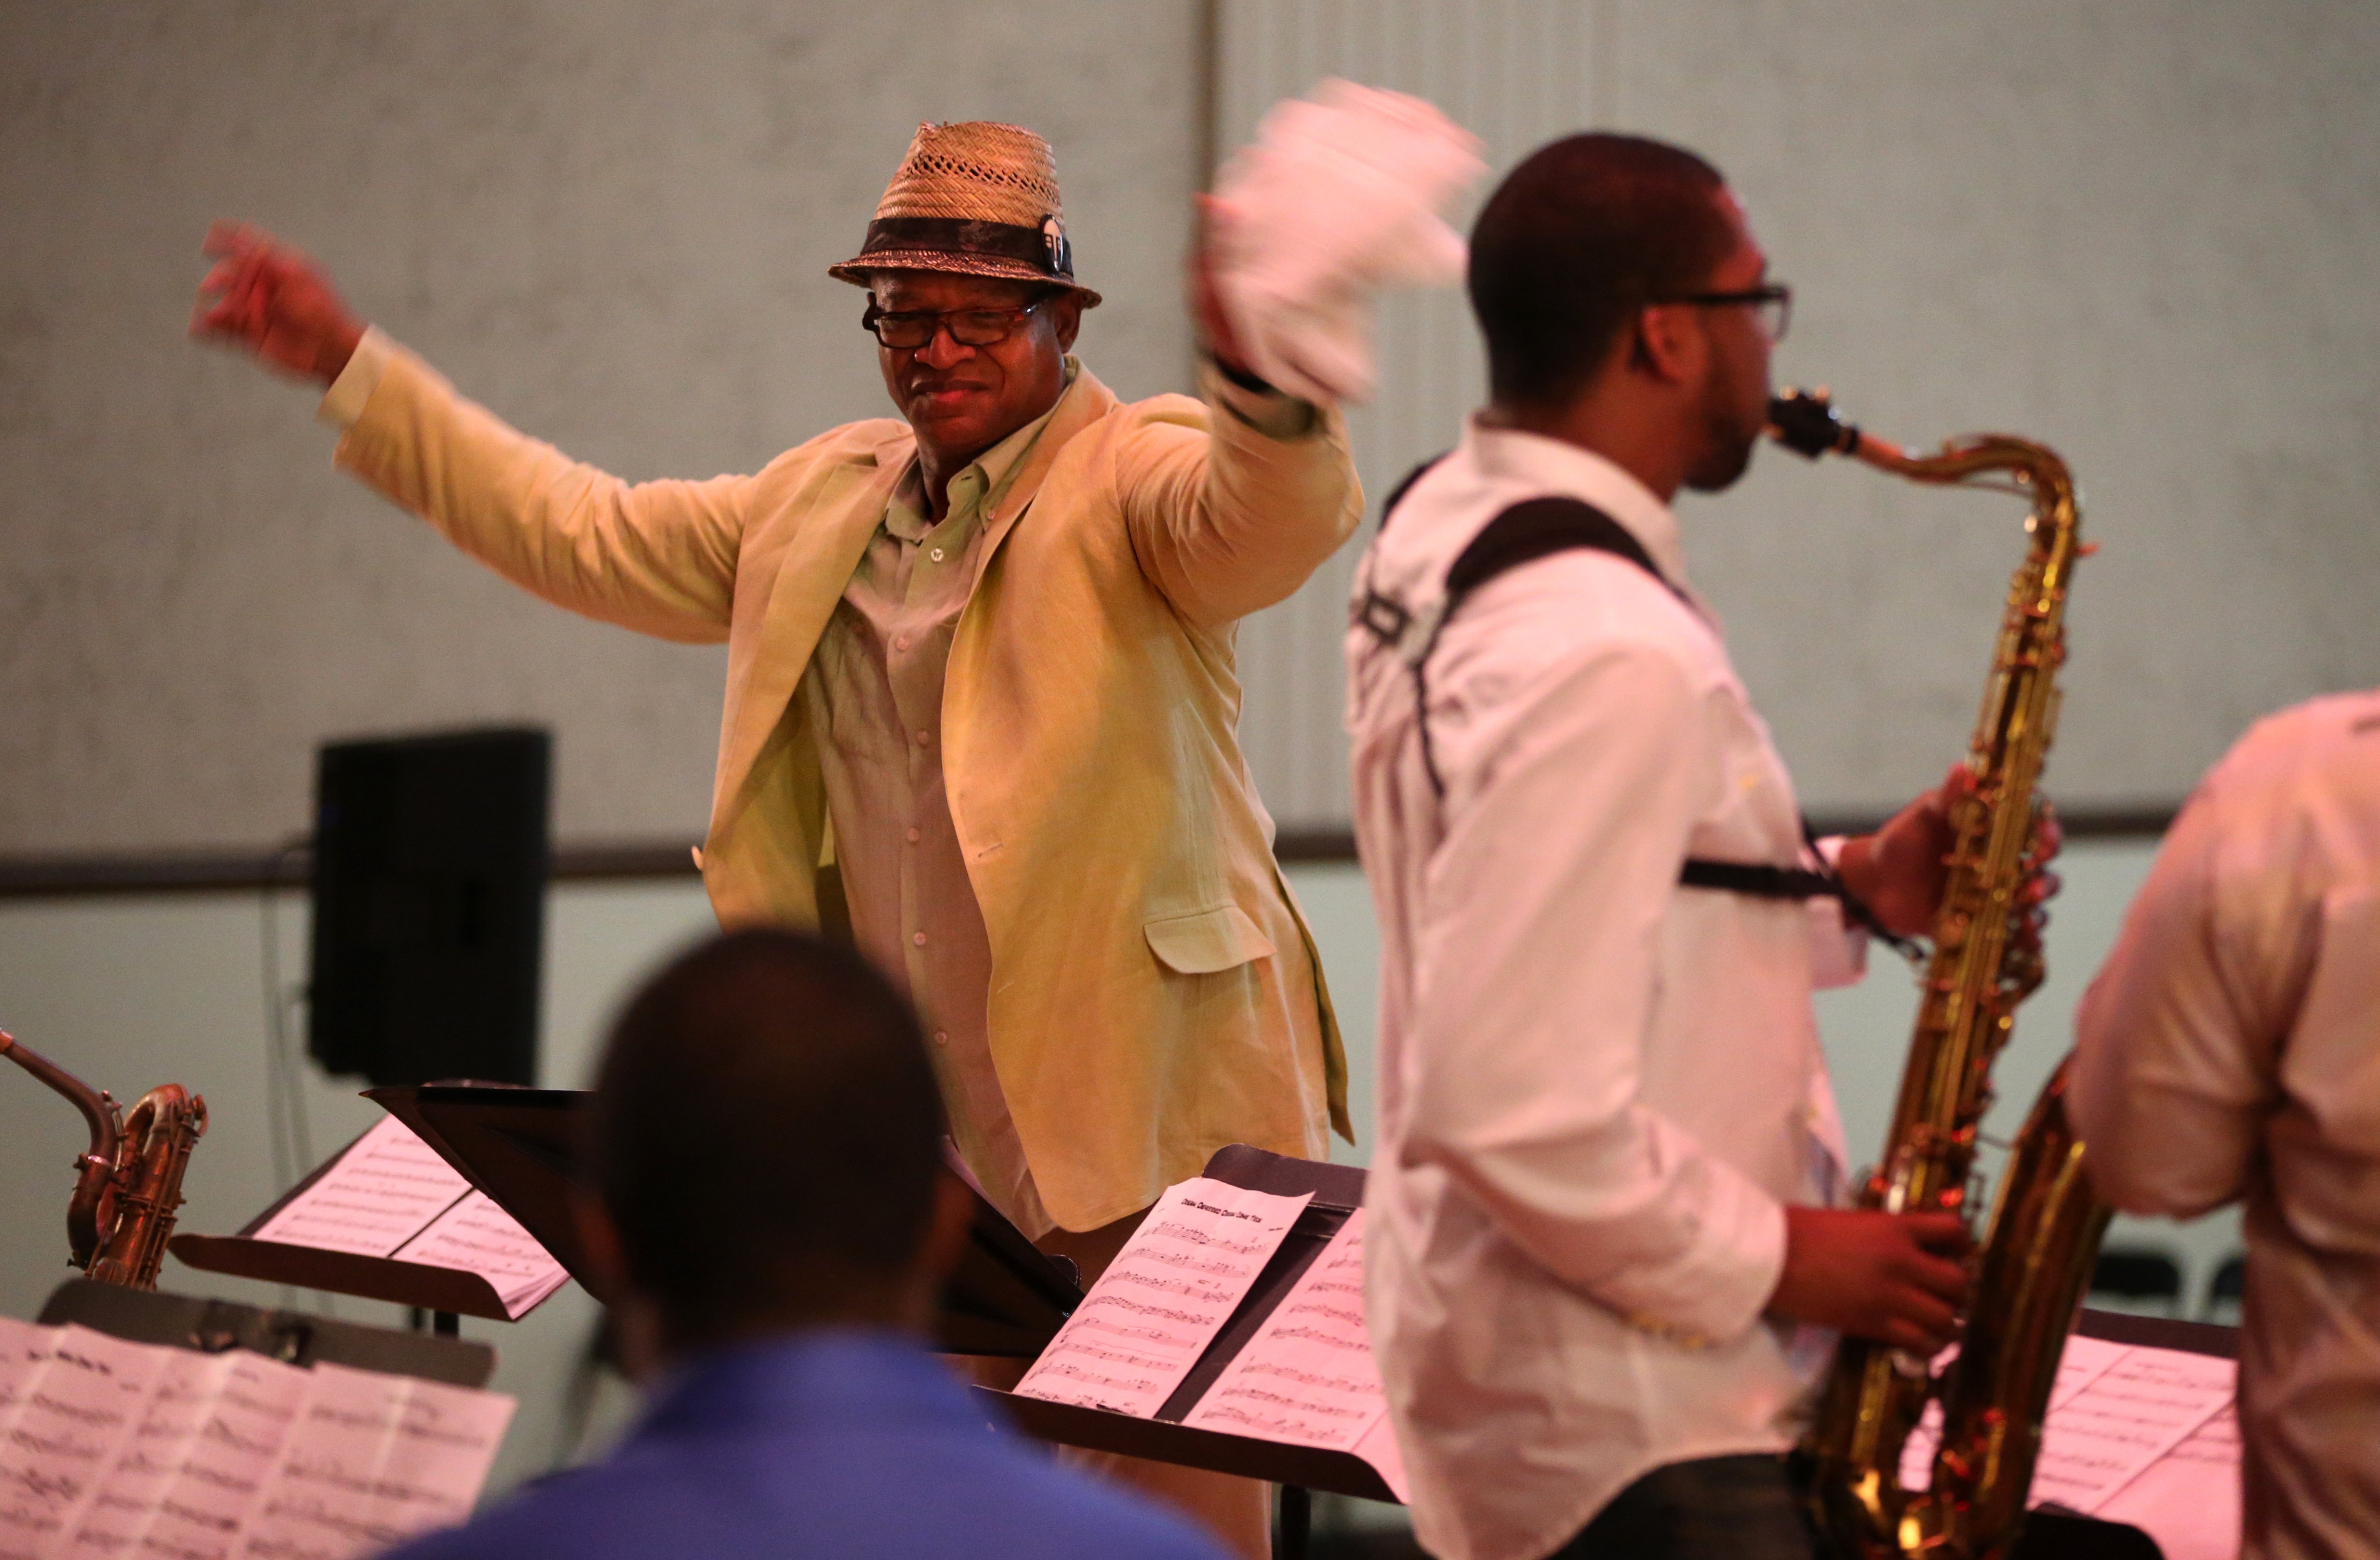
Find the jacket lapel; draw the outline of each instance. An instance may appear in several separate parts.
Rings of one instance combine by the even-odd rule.
[[[733,808],[759,751],[780,720],[822,633],[878,526],[893,490],[915,453],[915,435],[905,429],[886,437],[873,451],[874,471],[855,470],[847,491],[802,522],[778,562],[749,671],[734,689],[722,748],[716,796]],[[1119,405],[1114,395],[1085,368],[1062,399],[1050,424],[986,522],[987,533],[978,579],[1031,502],[1066,443]]]
[[[986,537],[977,577],[979,582],[1011,529],[1029,505],[1060,454],[1074,437],[1094,424],[1119,405],[1117,398],[1085,367],[1059,403],[1050,421],[986,522]]]
[[[874,451],[874,470],[854,469],[846,491],[801,522],[779,560],[769,591],[747,675],[736,681],[720,761],[718,797],[727,803],[739,794],[754,760],[778,723],[822,633],[877,528],[894,488],[914,453],[914,439],[905,429],[884,440]]]

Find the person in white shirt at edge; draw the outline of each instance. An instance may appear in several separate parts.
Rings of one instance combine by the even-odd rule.
[[[192,331],[328,386],[322,413],[343,429],[337,462],[511,579],[573,611],[669,639],[728,643],[727,688],[710,830],[698,860],[722,925],[842,926],[929,1017],[953,1141],[984,1193],[1029,1237],[1096,1277],[1161,1191],[1232,1142],[1319,1158],[1344,1116],[1344,1059],[1311,937],[1272,856],[1272,830],[1236,741],[1235,620],[1287,596],[1354,529],[1363,506],[1339,412],[1280,393],[1242,368],[1202,245],[1191,272],[1206,405],[1177,395],[1123,405],[1070,352],[1095,292],[1076,280],[1048,143],[1014,125],[922,125],[853,258],[830,272],[869,292],[863,319],[900,419],[850,422],[781,454],[757,475],[633,484],[569,459],[466,401],[423,361],[355,318],[312,263],[253,228],[218,227]],[[1151,1461],[1067,1454],[1192,1510],[1245,1555],[1269,1550],[1264,1484]]]
[[[2244,1200],[2246,1260],[2238,1392],[2242,1463],[2242,1554],[2250,1560],[2341,1560],[2380,1554],[2380,691],[2325,696],[2258,722],[2206,776],[2172,824],[2117,943],[2079,1010],[2069,1107],[2090,1149],[2090,1173],[2099,1195],[2124,1212],[2185,1218]]]
[[[1369,1318],[1424,1546],[1445,1560],[1537,1560],[1537,1556],[1807,1555],[1817,1552],[1785,1463],[1838,1330],[1929,1354],[1953,1335],[1969,1237],[1958,1217],[1834,1210],[1846,1162],[1810,1000],[1814,986],[1855,979],[1865,952],[1835,898],[1762,898],[1680,885],[1689,857],[1813,871],[1790,778],[1733,671],[1716,620],[1688,587],[1671,499],[1681,486],[1717,492],[1742,473],[1766,420],[1770,351],[1785,299],[1719,174],[1689,151],[1637,138],[1587,134],[1549,144],[1517,167],[1487,203],[1472,237],[1468,285],[1488,351],[1491,403],[1390,510],[1358,578],[1349,689],[1356,835],[1383,928],[1378,1143],[1369,1180]],[[1375,592],[1426,625],[1442,602],[1449,566],[1500,512],[1548,494],[1585,501],[1617,521],[1659,574],[1609,550],[1562,550],[1502,573],[1442,621],[1427,660],[1427,731],[1418,718],[1413,635],[1392,642],[1364,605]],[[1871,836],[1828,843],[1844,886],[1892,933],[1928,930],[1942,888],[1952,777]]]

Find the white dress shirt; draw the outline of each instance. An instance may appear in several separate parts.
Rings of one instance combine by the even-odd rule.
[[[1477,590],[1446,624],[1428,660],[1429,732],[1444,797],[1427,778],[1410,664],[1360,624],[1349,634],[1356,833],[1382,925],[1378,1141],[1370,1178],[1369,1317],[1425,1546],[1446,1560],[1535,1560],[1568,1541],[1627,1483],[1670,1462],[1790,1447],[1833,1337],[1765,1317],[1784,1258],[1784,1203],[1829,1203],[1843,1181],[1840,1134],[1809,998],[1818,978],[1855,979],[1864,950],[1833,902],[1762,900],[1678,886],[1685,857],[1808,865],[1792,786],[1706,612],[1618,556],[1571,550],[1512,570]],[[1524,499],[1561,493],[1597,504],[1635,536],[1670,581],[1686,584],[1675,520],[1656,496],[1609,461],[1557,441],[1475,426],[1397,507],[1358,579],[1433,620],[1448,565],[1498,512]]]
[[[2173,825],[2111,956],[2080,1007],[2070,1103],[2099,1194],[2127,1212],[2189,1217],[2244,1197],[2247,1273],[2239,1388],[2243,1465],[2244,1554],[2252,1560],[2331,1560],[2380,1553],[2380,692],[2322,698],[2261,721],[2210,771]]]

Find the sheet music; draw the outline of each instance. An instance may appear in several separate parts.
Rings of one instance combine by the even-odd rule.
[[[1312,1196],[1283,1197],[1201,1177],[1169,1188],[1015,1389],[1025,1396],[1150,1417],[1171,1396],[1238,1305]]]
[[[191,1447],[207,1422],[237,1360],[231,1353],[205,1355],[181,1348],[167,1349],[141,1418],[131,1437],[120,1447],[114,1466],[62,1540],[56,1552],[65,1560],[110,1560],[131,1554],[190,1454]]]
[[[334,1160],[321,1176],[255,1230],[251,1238],[469,1271],[485,1278],[513,1321],[541,1302],[569,1279],[566,1270],[511,1215],[476,1189],[400,1119],[393,1116],[382,1119]]]
[[[422,1380],[410,1380],[377,1495],[377,1521],[408,1534],[463,1521],[470,1515],[517,1404],[512,1397]]]
[[[2167,1349],[2138,1348],[2129,1351],[2057,1409],[2046,1421],[2042,1452],[2030,1494],[2033,1505],[2051,1500],[2094,1516],[2107,1500],[2189,1437],[2232,1400],[2237,1368],[2231,1360]]]
[[[1334,1450],[1353,1450],[1371,1430],[1385,1411],[1385,1393],[1367,1342],[1363,1296],[1363,1212],[1359,1209],[1340,1228],[1256,1334],[1220,1375],[1183,1422],[1192,1426]]]
[[[70,1522],[95,1493],[141,1417],[152,1381],[162,1365],[156,1350],[74,1325],[56,1330],[47,1359],[25,1385],[11,1423],[0,1444],[0,1556],[7,1560],[36,1560],[55,1548]]]
[[[0,1434],[0,1555],[15,1560],[355,1560],[415,1534],[468,1518],[515,1409],[512,1398],[407,1377],[321,1364],[305,1370],[238,1349],[217,1355],[118,1340],[78,1326],[50,1328],[0,1324],[0,1380],[18,1384],[16,1421]]]
[[[568,1281],[568,1272],[529,1232],[485,1194],[473,1190],[443,1213],[418,1235],[390,1253],[395,1259],[474,1272],[486,1278],[504,1304],[509,1317],[516,1319]]]
[[[265,1495],[237,1552],[247,1560],[339,1560],[361,1553],[376,1553],[416,1534],[467,1518],[513,1410],[512,1400],[410,1378],[318,1364],[297,1433],[286,1443]]]
[[[12,1427],[30,1386],[44,1370],[54,1351],[57,1330],[0,1316],[0,1437],[4,1437]]]
[[[2147,1473],[2163,1471],[2169,1455],[2228,1409],[2237,1372],[2231,1360],[2175,1350],[2128,1346],[2076,1336],[2069,1338],[2059,1360],[2028,1505],[2056,1504],[2095,1517]],[[1904,1445],[1900,1476],[1904,1488],[1922,1488],[1929,1481],[1941,1423],[1939,1404],[1928,1404],[1924,1420]],[[2222,1455],[2218,1434],[2211,1456]],[[2235,1432],[2230,1462],[2237,1464]]]
[[[258,1505],[308,1395],[308,1372],[239,1349],[226,1356],[232,1362],[214,1398],[207,1404],[197,1434],[191,1438],[128,1551],[145,1560],[225,1560]]]
[[[2047,1408],[2054,1414],[2134,1350],[2131,1347],[2106,1340],[2070,1334],[2061,1352]]]
[[[246,1526],[237,1554],[278,1560],[335,1560],[343,1554],[384,1549],[405,1535],[376,1521],[375,1492],[407,1390],[405,1378],[318,1364],[293,1433],[282,1445],[252,1519]]]
[[[253,1232],[252,1238],[371,1256],[389,1256],[470,1191],[469,1183],[400,1119],[386,1116],[342,1153],[315,1180]]]
[[[2105,1503],[2096,1514],[2107,1520],[2131,1523],[2150,1534],[2168,1560],[2238,1560],[2241,1546],[2240,1446],[2235,1410],[2228,1405],[2169,1453]]]

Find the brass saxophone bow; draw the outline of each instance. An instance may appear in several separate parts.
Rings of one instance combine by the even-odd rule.
[[[189,1153],[207,1127],[204,1100],[176,1084],[163,1084],[140,1097],[128,1116],[107,1092],[96,1090],[0,1030],[0,1051],[79,1107],[91,1132],[90,1149],[74,1161],[78,1179],[67,1212],[70,1262],[94,1280],[142,1289],[153,1289],[181,1202],[181,1187]]]
[[[2081,547],[2076,489],[2063,459],[2041,444],[2001,434],[1956,439],[1931,455],[1914,456],[1840,421],[1823,393],[1784,395],[1771,404],[1771,437],[1811,458],[1838,453],[1924,484],[2007,488],[2032,499],[2026,554],[2014,574],[1967,764],[1974,787],[1952,810],[1953,847],[1908,1059],[1882,1159],[1862,1188],[1860,1206],[1896,1212],[1948,1211],[1973,1219],[1969,1191],[1979,1122],[1991,1104],[1990,1069],[2012,1032],[2015,1010],[2046,973],[2036,941],[2024,935],[2025,887],[2045,808],[2035,793],[2056,724],[2068,583]],[[2063,1065],[2044,1088],[2012,1149],[1976,1259],[1974,1289],[1954,1361],[1939,1373],[1879,1343],[1843,1339],[1803,1445],[1817,1520],[1844,1554],[1864,1560],[1995,1560],[2011,1550],[2022,1523],[2058,1360],[2108,1216],[2086,1177],[2084,1146],[2066,1121]],[[1926,1489],[1905,1492],[1899,1480],[1903,1444],[1930,1400],[1940,1401],[1944,1427]]]

